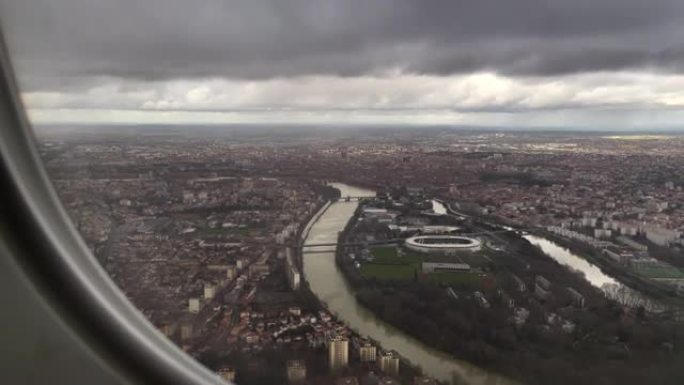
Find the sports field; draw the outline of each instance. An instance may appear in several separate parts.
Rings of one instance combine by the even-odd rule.
[[[433,282],[475,287],[478,288],[481,284],[483,277],[479,274],[472,273],[466,272],[442,272],[438,273],[424,274],[422,278]]]
[[[363,263],[361,269],[361,275],[366,278],[376,278],[382,280],[410,280],[414,279],[416,272],[420,270],[422,259],[419,255],[415,254],[402,255],[400,256],[396,247],[391,246],[387,247],[380,247],[372,248],[371,253],[374,261]]]
[[[411,251],[405,251],[399,254],[399,248],[392,246],[371,248],[371,253],[374,259],[370,262],[364,262],[360,269],[361,275],[365,278],[374,278],[380,280],[413,280],[417,277],[435,282],[471,286],[478,286],[483,278],[480,274],[463,272],[444,272],[428,274],[421,274],[421,263],[425,260],[427,256]]]
[[[657,267],[644,267],[637,270],[637,273],[648,278],[678,279],[684,279],[684,273],[680,270],[674,267],[669,267],[665,266],[661,267]]]

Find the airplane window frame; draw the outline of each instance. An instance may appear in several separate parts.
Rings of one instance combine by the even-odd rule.
[[[94,257],[67,215],[45,170],[34,142],[34,138],[20,98],[4,36],[0,28],[0,179],[4,198],[1,210],[0,242],[10,253],[10,263],[18,266],[35,291],[54,313],[103,364],[121,377],[123,382],[165,384],[226,384],[218,376],[186,354],[154,328],[117,287]]]

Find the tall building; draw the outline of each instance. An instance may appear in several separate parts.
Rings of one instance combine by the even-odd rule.
[[[236,268],[241,271],[246,267],[248,263],[247,259],[243,258],[238,258],[236,262]]]
[[[237,269],[235,265],[228,265],[227,269],[226,270],[226,276],[228,280],[232,280],[236,278],[237,273]]]
[[[299,289],[301,285],[301,275],[299,272],[298,268],[295,266],[289,266],[288,271],[288,279],[290,286],[291,289],[295,291]]]
[[[372,362],[376,361],[377,351],[376,346],[375,346],[369,342],[363,342],[359,348],[360,361],[364,363]]]
[[[175,330],[175,325],[167,324],[160,324],[158,328],[166,337],[171,337]]]
[[[306,378],[306,363],[302,360],[288,360],[286,364],[288,382],[292,384],[298,384],[303,382]]]
[[[204,283],[204,299],[210,300],[214,298],[216,291],[216,287],[212,284],[208,283]]]
[[[199,298],[190,298],[188,304],[188,310],[189,312],[194,314],[199,313],[200,309],[200,302]]]
[[[287,247],[286,250],[287,274],[288,281],[292,290],[299,290],[301,283],[301,275],[299,269],[296,264],[294,260],[294,255],[291,248]]]
[[[180,335],[181,341],[184,341],[193,337],[193,327],[191,323],[185,323],[181,325],[180,331]]]
[[[348,364],[348,355],[349,341],[346,337],[339,336],[329,339],[329,358],[330,366],[332,370],[337,370],[346,367]]]
[[[234,383],[235,381],[235,377],[236,373],[234,368],[230,367],[224,367],[220,369],[219,368],[218,373],[219,377],[223,380],[230,383]]]
[[[380,370],[385,373],[391,375],[397,375],[399,372],[399,355],[393,351],[389,351],[382,354],[378,359],[379,363]]]

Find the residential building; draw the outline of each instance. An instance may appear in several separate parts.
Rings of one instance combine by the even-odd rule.
[[[213,296],[214,298],[216,292],[216,288],[213,284],[205,283],[204,286],[204,299],[209,300],[213,299]]]
[[[328,348],[329,352],[329,360],[330,366],[332,370],[337,370],[346,367],[348,364],[348,359],[349,341],[346,337],[338,336],[330,339]]]
[[[193,314],[195,314],[199,313],[200,309],[200,302],[199,298],[190,298],[188,304],[188,311]]]
[[[378,359],[379,366],[381,371],[387,374],[392,375],[397,375],[399,372],[399,355],[394,351],[389,351],[380,355]]]
[[[234,383],[236,374],[235,369],[231,367],[224,367],[219,369],[217,373],[222,380],[225,381],[229,383]]]
[[[363,342],[359,348],[360,361],[365,363],[370,362],[375,362],[377,354],[377,349],[374,345],[369,342]]]
[[[289,383],[294,384],[298,384],[303,382],[306,378],[306,363],[302,360],[289,360],[286,362],[287,378]]]

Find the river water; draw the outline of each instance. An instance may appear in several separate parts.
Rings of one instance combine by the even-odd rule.
[[[538,247],[546,254],[561,264],[573,270],[581,273],[587,281],[604,292],[607,297],[615,300],[627,306],[633,307],[642,306],[649,310],[657,311],[665,309],[662,305],[633,289],[629,288],[610,276],[604,273],[599,267],[580,257],[568,249],[548,239],[534,235],[528,234],[522,236],[534,245]]]
[[[527,240],[534,245],[538,247],[545,253],[561,264],[567,266],[573,270],[581,272],[588,281],[596,287],[601,288],[605,285],[616,285],[620,284],[616,280],[602,272],[599,267],[576,255],[568,249],[557,244],[545,238],[530,234],[522,236]]]
[[[413,364],[422,368],[424,374],[447,383],[458,384],[488,385],[509,384],[513,382],[431,348],[410,337],[379,319],[367,309],[357,303],[353,290],[347,283],[335,263],[335,251],[319,252],[303,253],[304,275],[311,289],[327,306],[330,311],[361,335],[369,337],[378,342],[385,349],[393,349]],[[337,202],[332,204],[310,229],[304,243],[328,243],[337,241],[338,233],[342,231],[358,206],[358,202]],[[375,192],[342,184],[334,183],[330,185],[339,189],[343,196],[375,196]],[[331,250],[331,247],[320,247],[324,250]]]
[[[575,254],[568,249],[550,240],[543,237],[530,234],[521,235],[532,244],[538,247],[548,256],[569,269],[580,273],[590,283],[604,292],[606,296],[630,307],[643,306],[649,310],[661,310],[664,308],[655,301],[624,285],[612,277],[606,274],[597,266]],[[433,210],[437,213],[446,213],[446,207],[442,202],[432,200]],[[498,226],[506,230],[515,231],[516,229],[506,226]]]
[[[447,213],[447,209],[445,205],[438,201],[434,200],[431,201],[432,205],[432,210],[435,214],[442,215],[446,215]]]
[[[361,335],[369,337],[379,342],[384,349],[393,349],[413,364],[422,368],[424,374],[447,383],[458,384],[509,384],[513,382],[431,348],[380,320],[370,311],[357,303],[353,290],[347,283],[335,263],[334,249],[329,247],[320,247],[327,252],[317,251],[303,254],[304,274],[312,290],[327,306],[330,311]],[[552,241],[536,235],[524,234],[524,238],[541,249],[546,254],[561,264],[584,275],[588,282],[604,291],[607,296],[631,306],[643,305],[647,308],[656,308],[657,304],[635,291],[626,287],[610,276],[602,272],[600,268]],[[305,243],[332,243],[337,241],[338,233],[343,230],[358,206],[358,202],[336,202],[329,206],[315,223],[311,224]],[[343,196],[375,196],[375,192],[338,183],[330,184],[339,189]],[[440,202],[432,201],[433,211],[437,214],[446,214],[446,208]]]

